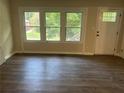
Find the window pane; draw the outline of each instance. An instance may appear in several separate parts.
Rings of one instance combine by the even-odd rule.
[[[40,21],[39,12],[25,12],[25,26],[40,26]]]
[[[60,28],[46,28],[46,40],[49,41],[60,41]]]
[[[66,14],[67,18],[67,25],[65,26],[70,27],[81,27],[81,19],[82,13],[68,13]]]
[[[103,20],[102,18],[103,22],[116,22],[116,20],[117,12],[103,12]]]
[[[56,12],[47,12],[46,15],[46,27],[60,27],[60,13]]]
[[[66,41],[80,41],[81,28],[66,28]]]
[[[40,40],[40,27],[26,27],[26,39],[29,40]]]
[[[60,41],[60,13],[58,12],[47,12],[46,14],[45,12],[46,20],[46,40],[49,41]]]

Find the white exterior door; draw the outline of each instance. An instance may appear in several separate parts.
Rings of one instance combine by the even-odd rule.
[[[119,31],[120,25],[121,12],[118,10],[114,10],[100,9],[98,13],[97,28],[96,37],[96,41],[95,54],[100,54],[113,55],[115,50],[116,50],[116,47],[118,35]]]
[[[121,57],[124,58],[124,34],[123,36],[123,40],[121,48]]]

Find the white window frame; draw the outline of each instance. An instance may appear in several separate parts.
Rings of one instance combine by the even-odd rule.
[[[72,8],[54,7],[42,8],[44,7],[40,8],[42,7],[20,7],[19,9],[19,13],[20,27],[21,37],[22,43],[27,42],[34,42],[47,43],[45,42],[50,43],[77,43],[75,44],[80,43],[84,43],[85,34],[86,28],[87,12],[87,8]],[[81,28],[80,41],[66,41],[66,13],[70,13],[70,12],[74,13],[78,12],[76,13],[82,13],[82,17],[81,26],[82,24]],[[60,12],[60,23],[61,21],[60,25],[61,23],[60,30],[60,41],[47,41],[46,39],[45,20],[46,22],[45,17],[45,13],[47,12]],[[40,34],[41,40],[27,40],[26,38],[25,27],[24,29],[25,23],[24,23],[25,21],[24,12],[39,12],[40,14]]]
[[[40,18],[41,13],[40,15],[41,12],[39,8],[35,8],[31,7],[33,8],[29,7],[31,8],[27,7],[29,8],[25,7],[20,7],[19,10],[19,16],[20,26],[21,40],[22,43],[25,42],[41,42],[42,41],[41,30],[42,30],[41,27],[41,16]],[[39,17],[40,21],[40,40],[27,40],[26,36],[25,25],[25,18],[24,13],[26,12],[39,12],[39,15],[40,19]],[[22,45],[23,45],[24,44],[22,44]]]

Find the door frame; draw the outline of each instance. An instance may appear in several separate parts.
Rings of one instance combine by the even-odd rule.
[[[115,49],[113,53],[113,55],[118,56],[119,56],[119,54],[117,50],[117,46],[119,45],[116,45],[120,42],[118,41],[120,36],[119,36],[121,32],[121,25],[123,17],[123,13],[124,9],[122,8],[112,7],[114,8],[108,7],[98,7],[97,13],[96,24],[95,38],[95,44],[94,51],[94,55],[103,55],[101,54],[96,54],[96,45],[97,37],[96,37],[98,29],[99,21],[100,17],[99,19],[101,12],[102,11],[107,11],[111,10],[115,11],[119,11],[121,15],[121,18],[119,19],[119,23],[117,35],[115,43]],[[106,54],[105,53],[105,55],[106,55]]]

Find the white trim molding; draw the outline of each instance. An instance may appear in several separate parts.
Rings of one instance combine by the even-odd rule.
[[[6,56],[5,55],[5,60],[7,60],[15,54],[17,53],[15,52],[14,52],[10,54]]]
[[[85,52],[84,54],[83,52],[83,55],[90,56],[94,56],[94,53],[89,52]]]
[[[66,43],[64,44],[68,43],[71,43],[82,44],[83,46],[81,51],[84,50],[85,46],[85,40],[86,30],[87,14],[88,8],[82,7],[76,8],[72,8],[66,7],[68,8],[62,7],[19,7],[18,11],[20,16],[19,17],[20,31],[21,35],[20,33],[21,37],[21,50],[24,51],[24,43],[37,43],[35,42],[40,43]],[[61,29],[60,36],[61,40],[59,42],[51,41],[47,42],[49,41],[46,41],[45,34],[46,32],[44,26],[45,23],[43,17],[44,19],[44,14],[46,10],[46,12],[49,11],[59,11],[61,14],[61,18],[62,16],[61,20],[63,20],[63,19],[65,20],[65,15],[67,11],[68,12],[79,12],[83,13],[82,18],[81,37],[80,36],[81,40],[79,42],[75,41],[71,42],[65,41],[66,36],[65,33],[65,22],[64,20],[64,23],[61,23],[62,27]],[[40,25],[42,29],[40,29],[43,34],[41,34],[42,36],[41,35],[41,40],[39,41],[34,41],[26,40],[26,36],[24,28],[24,15],[23,15],[25,11],[29,12],[27,11],[33,11],[31,12],[35,11],[40,13],[40,20],[42,20],[42,23],[41,21]]]
[[[1,45],[0,48],[0,65],[2,65],[5,61],[4,55],[2,49]]]
[[[39,51],[41,52],[35,51],[17,51],[14,53],[21,53],[19,54],[24,53],[36,54],[34,53],[38,54],[68,54],[79,55],[83,55],[83,53],[81,52],[60,52],[48,51]]]
[[[61,54],[74,55],[82,55],[93,56],[94,54],[95,53],[87,52],[82,53],[84,52],[57,52],[51,51],[53,52],[49,51],[40,51],[42,52],[34,51],[16,51],[15,54],[17,53],[21,54],[22,53],[27,53],[36,54],[34,53],[39,54]]]
[[[3,58],[1,62],[0,61],[0,65],[1,65],[7,61],[5,60],[7,60],[12,57],[12,56],[16,54],[16,52],[14,52],[4,57]]]

